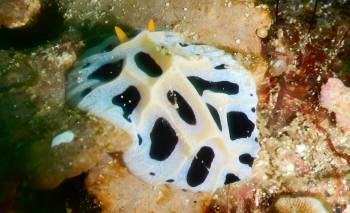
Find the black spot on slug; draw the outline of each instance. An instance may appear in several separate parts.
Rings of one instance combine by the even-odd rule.
[[[150,134],[151,142],[150,153],[150,157],[155,160],[162,161],[166,160],[171,154],[175,148],[176,145],[178,141],[178,138],[175,131],[167,120],[163,118],[158,118],[156,121]]]
[[[84,64],[85,65],[81,68],[86,68],[90,66],[90,63],[88,63]]]
[[[149,173],[151,176],[155,176],[155,173],[151,172]]]
[[[232,183],[236,182],[240,180],[239,177],[238,177],[235,175],[231,173],[228,173],[226,176],[224,184],[226,185]]]
[[[138,144],[141,145],[142,143],[142,139],[141,135],[138,134],[137,136],[138,138]]]
[[[223,81],[215,82],[207,81],[201,78],[195,76],[192,76],[188,77],[189,80],[196,89],[199,94],[202,95],[205,89],[206,90],[210,90],[214,92],[220,93],[224,93],[229,95],[236,94],[239,92],[239,86],[235,83],[234,83],[227,81]]]
[[[209,170],[210,168],[215,155],[214,151],[210,147],[204,146],[198,152],[192,161],[192,162],[187,174],[187,182],[191,187],[195,187],[203,183],[208,175],[209,174]]]
[[[218,70],[225,69],[226,69],[226,65],[224,64],[220,64],[222,65],[219,65],[213,68]]]
[[[251,110],[253,112],[257,111],[256,110],[255,107],[252,107]]]
[[[189,46],[189,45],[185,43],[181,43],[180,41],[179,45],[183,47],[185,47]]]
[[[130,123],[131,121],[129,117],[130,115],[137,106],[141,98],[140,94],[135,86],[129,86],[125,91],[118,95],[114,97],[113,96],[112,102],[113,104],[118,106],[122,108],[123,110],[123,117],[129,121]]]
[[[169,183],[171,183],[175,181],[173,179],[169,179],[165,181]]]
[[[162,70],[161,68],[153,58],[148,54],[144,52],[138,52],[134,57],[135,62],[138,68],[145,73],[151,77],[158,77],[162,74]]]
[[[81,97],[84,97],[89,94],[92,90],[92,88],[88,88],[84,89],[81,93]]]
[[[88,76],[88,79],[94,79],[99,80],[104,82],[113,80],[119,76],[122,70],[123,66],[123,61],[122,59],[116,62],[105,64],[100,67]]]
[[[253,122],[249,120],[246,114],[242,112],[234,111],[230,111],[232,112],[227,113],[227,119],[230,136],[231,140],[233,140],[241,138],[245,138],[250,137],[253,131],[255,126]]]
[[[221,131],[222,129],[221,122],[219,114],[217,110],[211,105],[210,104],[206,104],[213,118],[216,123],[216,124]]]
[[[168,91],[167,96],[168,99],[171,104],[173,105],[177,104],[177,108],[176,109],[180,117],[187,123],[191,125],[195,125],[196,123],[196,118],[194,113],[191,107],[181,95],[176,91]]]
[[[118,42],[115,41],[109,44],[104,48],[104,52],[108,52],[112,50],[116,47],[118,46]]]
[[[244,154],[243,154],[239,156],[239,160],[241,163],[249,165],[251,168],[254,161],[254,159],[250,154],[246,153]]]

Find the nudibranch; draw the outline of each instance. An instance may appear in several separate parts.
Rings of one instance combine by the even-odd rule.
[[[129,134],[133,142],[129,149],[123,153],[123,160],[130,171],[145,182],[156,185],[166,183],[172,184],[176,187],[192,191],[213,191],[217,188],[249,177],[253,161],[259,149],[259,145],[257,141],[258,131],[256,127],[256,111],[257,99],[255,81],[251,74],[230,55],[224,51],[208,45],[187,43],[178,33],[166,31],[154,31],[154,23],[148,23],[148,29],[129,39],[121,29],[116,26],[116,32],[121,42],[118,46],[113,40],[104,42],[94,49],[98,52],[78,61],[68,76],[67,101],[76,107],[111,123]]]

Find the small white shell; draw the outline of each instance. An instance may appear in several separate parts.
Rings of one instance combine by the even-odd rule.
[[[54,147],[64,143],[69,143],[73,140],[75,136],[73,132],[71,130],[67,130],[67,131],[62,132],[58,134],[53,138],[51,143],[51,147]]]

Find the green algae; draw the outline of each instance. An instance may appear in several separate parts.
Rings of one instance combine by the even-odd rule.
[[[37,82],[38,78],[38,74],[31,66],[27,56],[23,54],[17,54],[11,51],[0,51],[0,83],[1,81],[0,88],[0,92],[5,92],[9,90],[14,88],[18,89],[28,87],[33,85]]]

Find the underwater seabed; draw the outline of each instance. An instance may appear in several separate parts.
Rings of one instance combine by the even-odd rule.
[[[133,1],[134,5],[128,5],[128,1],[54,0],[43,0],[39,11],[26,26],[16,28],[0,27],[0,212],[101,212],[103,206],[96,198],[97,192],[86,187],[96,184],[91,178],[87,181],[88,169],[93,168],[102,174],[108,163],[93,167],[106,158],[103,153],[110,152],[111,156],[118,155],[128,144],[115,145],[112,139],[113,134],[121,134],[110,124],[92,117],[67,105],[65,99],[67,74],[75,62],[84,55],[85,51],[95,46],[114,33],[114,26],[118,24],[129,36],[136,35],[149,18],[154,18],[161,28],[178,29],[188,22],[191,11],[197,11],[199,4],[209,5],[214,2],[183,1],[175,0],[163,6],[179,12],[164,15],[163,10],[153,2]],[[335,138],[348,138],[336,125],[335,115],[323,109],[318,111],[320,90],[329,77],[336,77],[342,80],[346,86],[350,86],[350,2],[346,0],[330,1],[293,1],[263,0],[254,4],[265,4],[273,21],[267,36],[262,36],[262,52],[259,48],[243,49],[244,40],[225,41],[220,44],[233,44],[235,56],[240,57],[240,51],[250,51],[249,56],[241,58],[256,58],[267,61],[267,72],[262,76],[257,113],[264,118],[258,123],[261,133],[258,140],[262,150],[256,160],[256,172],[267,180],[228,187],[215,193],[216,198],[205,207],[208,212],[235,211],[283,212],[284,208],[303,203],[325,210],[342,211],[348,207],[350,196],[348,187],[350,154],[348,146]],[[81,140],[52,148],[52,138],[66,129],[73,129]],[[150,17],[146,9],[144,21],[132,8],[154,8],[159,14],[149,10],[157,17]],[[322,119],[329,121],[330,134],[318,128]],[[281,66],[273,66],[275,62],[290,59],[291,63]],[[206,202],[191,197],[190,201],[193,206]],[[230,8],[233,4],[226,3],[212,8]],[[302,71],[285,72],[289,65]],[[4,3],[0,2],[0,19],[4,18],[1,13]],[[281,46],[288,47],[286,52],[279,52]],[[215,37],[220,37],[221,29],[217,28]],[[254,7],[251,1],[247,1],[247,7]],[[15,0],[14,4],[23,4],[22,0]],[[115,162],[111,165],[119,168],[120,164]]]

